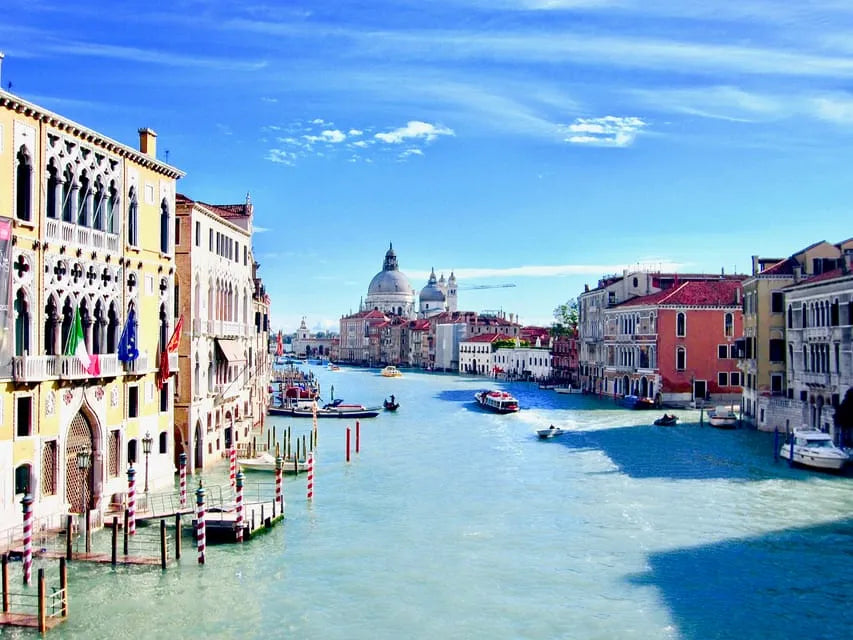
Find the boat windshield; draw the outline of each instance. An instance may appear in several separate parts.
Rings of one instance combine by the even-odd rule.
[[[802,444],[811,448],[834,448],[832,441],[828,439],[808,438]]]

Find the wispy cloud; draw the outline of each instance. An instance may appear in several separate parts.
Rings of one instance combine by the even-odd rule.
[[[633,143],[640,130],[648,124],[638,117],[605,116],[594,118],[578,118],[571,124],[566,126],[567,135],[563,140],[573,144],[616,147],[626,147]]]
[[[253,226],[253,232],[256,233],[265,233],[270,231],[271,229],[267,227],[259,226]]]
[[[653,260],[649,259],[640,264],[574,264],[552,265],[526,265],[511,267],[494,268],[490,267],[472,267],[452,269],[458,280],[478,278],[491,278],[532,277],[536,278],[586,275],[597,276],[612,273],[620,273],[625,269],[634,269],[670,271],[674,272],[682,269],[684,265],[668,259]],[[406,270],[406,275],[417,280],[429,278],[430,270]],[[450,273],[451,269],[440,269],[436,267],[436,272]]]
[[[428,142],[434,141],[438,136],[447,135],[453,136],[455,134],[453,130],[440,125],[436,125],[420,121],[409,121],[406,126],[395,129],[390,131],[377,133],[374,137],[377,139],[390,144],[398,144],[411,139],[422,139]]]

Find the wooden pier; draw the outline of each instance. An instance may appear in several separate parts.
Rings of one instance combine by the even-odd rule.
[[[60,587],[48,594],[44,567],[38,569],[36,594],[24,592],[11,592],[9,584],[8,554],[3,554],[2,559],[2,571],[0,571],[0,598],[2,605],[0,612],[0,626],[32,628],[44,633],[65,621],[68,615],[67,571],[64,559],[60,559],[59,568]],[[13,603],[19,610],[13,611]],[[36,600],[35,605],[30,602]]]
[[[245,504],[244,510],[243,539],[245,541],[265,532],[284,519],[283,513],[276,511],[273,501],[267,502]],[[205,523],[208,543],[237,543],[237,519],[236,510],[220,511],[206,512]],[[195,519],[192,525],[196,525]]]

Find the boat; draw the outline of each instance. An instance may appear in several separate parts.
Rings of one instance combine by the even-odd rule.
[[[678,420],[677,416],[664,413],[662,417],[659,418],[654,421],[654,425],[659,426],[673,426],[677,424]]]
[[[341,367],[333,363],[329,363],[327,367],[329,371],[340,371]]]
[[[536,431],[537,434],[540,439],[547,439],[561,435],[566,432],[562,429],[551,424],[550,427],[546,429],[540,429]]]
[[[382,369],[381,374],[384,377],[394,378],[398,377],[402,377],[403,374],[396,367],[392,365],[388,365]]]
[[[581,393],[581,389],[572,387],[570,384],[566,386],[555,386],[554,389],[555,392],[561,394],[572,394]]]
[[[538,388],[544,390],[553,390],[555,389],[557,385],[550,383],[539,383]]]
[[[501,414],[505,414],[518,412],[520,410],[517,399],[507,392],[496,390],[484,390],[476,393],[474,397],[480,406],[494,412]]]
[[[730,407],[718,406],[709,411],[709,422],[711,426],[724,429],[732,429],[737,426],[738,418],[734,411]]]
[[[370,418],[378,416],[380,412],[380,408],[367,407],[360,404],[345,404],[342,399],[338,399],[316,410],[317,418],[353,418]],[[312,418],[314,414],[313,406],[302,403],[280,407],[269,407],[267,412],[271,415],[276,415],[301,418]]]
[[[796,464],[827,470],[839,470],[850,461],[850,456],[843,450],[834,444],[829,434],[815,429],[807,428],[794,430],[788,442],[780,447],[779,456]],[[791,439],[793,439],[793,458],[791,450]]]
[[[241,468],[248,471],[255,471],[274,472],[276,468],[276,457],[267,452],[263,452],[252,458],[237,458],[237,465]],[[307,461],[303,460],[296,460],[292,458],[282,459],[282,471],[285,473],[301,473],[306,472],[308,468]]]
[[[655,406],[654,400],[652,398],[640,397],[636,395],[627,395],[622,398],[622,403],[626,408],[635,409],[649,409]]]
[[[399,408],[400,404],[395,401],[395,396],[391,394],[390,399],[385,399],[383,402],[383,408],[387,411],[395,411]]]

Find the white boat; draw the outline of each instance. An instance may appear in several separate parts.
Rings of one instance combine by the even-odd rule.
[[[502,414],[514,413],[519,411],[519,407],[517,399],[507,392],[496,390],[486,390],[475,393],[475,398],[478,404],[482,407],[494,412]]]
[[[254,458],[237,458],[237,465],[243,469],[253,471],[259,471],[274,472],[276,467],[276,457],[267,452],[263,452]],[[302,473],[307,471],[307,461],[296,461],[292,458],[282,460],[282,469],[284,473]]]
[[[717,406],[709,412],[708,416],[710,425],[714,427],[725,429],[731,429],[737,427],[738,418],[734,411],[729,407],[721,406]]]
[[[827,433],[813,429],[804,428],[793,430],[793,462],[802,465],[821,469],[840,470],[850,459],[849,455],[833,443],[831,436]],[[791,460],[791,442],[783,444],[780,448],[779,455],[786,460]]]
[[[574,394],[581,393],[581,388],[575,388],[570,385],[567,386],[558,386],[554,388],[554,392],[561,394]]]
[[[393,378],[398,377],[402,377],[402,372],[398,370],[395,366],[389,365],[382,369],[381,374],[384,377],[388,377]]]
[[[536,431],[537,434],[540,439],[547,439],[561,435],[566,432],[562,429],[553,425],[552,424],[549,428],[545,429],[540,429]]]

